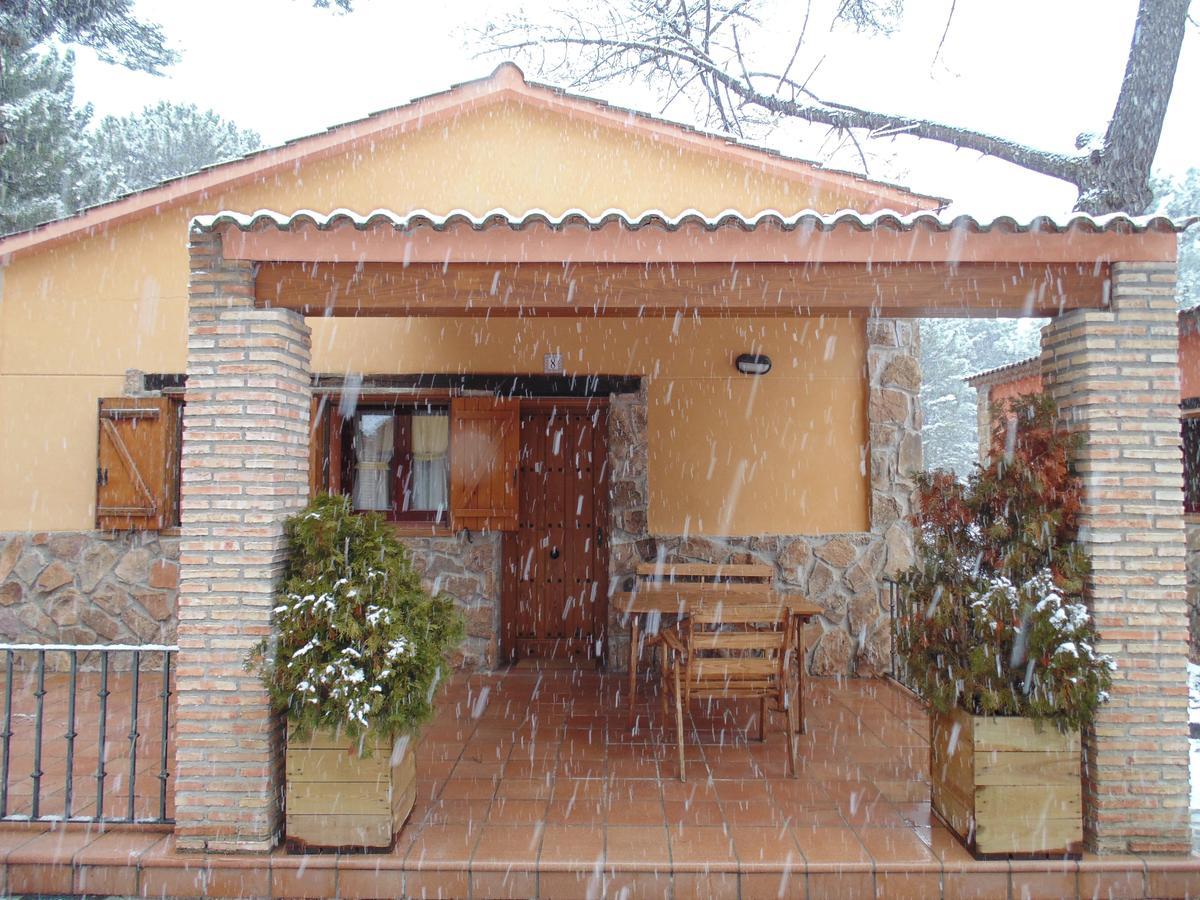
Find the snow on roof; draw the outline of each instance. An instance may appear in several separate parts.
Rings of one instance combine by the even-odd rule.
[[[992,385],[1032,375],[1040,374],[1040,356],[1033,356],[1024,359],[987,370],[966,377],[962,380],[970,386],[976,388],[986,385]]]
[[[1022,221],[1006,215],[983,221],[968,215],[921,212],[904,214],[890,210],[867,213],[847,209],[827,214],[808,209],[788,215],[773,209],[750,214],[730,209],[711,217],[693,209],[672,216],[656,209],[635,213],[613,208],[596,215],[575,208],[557,215],[535,208],[518,214],[499,208],[479,214],[460,209],[442,215],[422,209],[402,213],[380,208],[364,215],[344,208],[325,213],[302,209],[289,214],[263,209],[250,214],[228,211],[194,217],[191,228],[204,233],[230,224],[245,232],[273,226],[283,232],[308,225],[322,231],[348,226],[362,231],[382,224],[402,231],[425,226],[439,232],[462,224],[478,231],[497,226],[519,230],[535,224],[558,230],[575,225],[596,229],[612,223],[631,230],[652,227],[673,231],[688,226],[699,226],[709,231],[731,226],[752,231],[761,225],[770,225],[786,231],[805,230],[829,231],[844,225],[863,231],[890,230],[905,232],[913,230],[1022,233],[1109,232],[1181,232],[1200,220],[1200,215],[1177,220],[1163,215],[1131,216],[1121,213],[1094,216],[1077,212],[1065,217],[1039,215]]]

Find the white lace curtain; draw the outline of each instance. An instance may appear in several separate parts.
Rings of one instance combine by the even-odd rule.
[[[432,412],[415,412],[412,418],[412,448],[413,470],[409,508],[416,510],[442,510],[448,507],[448,469],[449,417],[444,411]]]
[[[390,506],[391,463],[394,445],[394,420],[390,414],[362,414],[356,418],[354,441],[356,465],[353,498],[354,508],[361,510],[389,510]]]

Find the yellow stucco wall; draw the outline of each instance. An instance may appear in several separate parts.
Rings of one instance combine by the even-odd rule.
[[[854,199],[620,131],[506,103],[410,135],[362,147],[351,155],[315,161],[193,204],[166,209],[95,236],[15,259],[0,272],[0,454],[6,475],[0,486],[0,530],[89,528],[93,522],[97,397],[120,393],[124,369],[181,373],[186,361],[187,223],[193,215],[225,209],[431,209],[584,209],[595,213],[607,208],[683,210],[837,209]],[[865,527],[867,492],[860,456],[865,441],[862,327],[855,321],[776,320],[686,322],[625,320],[583,321],[411,320],[314,322],[314,368],[321,372],[540,371],[542,353],[555,348],[579,371],[651,375],[651,527],[658,532],[735,533],[853,530]],[[758,347],[774,357],[777,369],[765,379],[751,380],[732,372],[732,354]],[[738,496],[733,512],[721,507],[721,497]]]

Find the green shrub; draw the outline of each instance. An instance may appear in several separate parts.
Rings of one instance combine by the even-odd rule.
[[[337,729],[353,737],[366,733],[392,737],[410,731],[432,716],[434,693],[449,671],[448,656],[463,638],[463,619],[448,596],[433,596],[423,590],[409,554],[379,513],[355,514],[347,497],[322,495],[285,523],[288,552],[287,570],[273,610],[273,642],[263,642],[255,659],[276,709],[284,713],[303,735],[316,728]]]
[[[1028,716],[1070,729],[1086,724],[1109,695],[1113,659],[1097,652],[1098,636],[1084,597],[1091,562],[1073,540],[1083,489],[1069,464],[1074,439],[1058,427],[1056,408],[1047,397],[1027,397],[998,412],[991,461],[963,483],[943,471],[918,476],[918,560],[900,579],[901,605],[897,623],[897,647],[916,689],[940,712],[957,706],[974,715]]]

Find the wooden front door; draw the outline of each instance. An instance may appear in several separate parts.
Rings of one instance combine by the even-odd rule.
[[[585,660],[603,656],[607,613],[607,409],[601,407],[562,410],[562,406],[523,404],[520,423],[518,530],[505,536],[501,654],[509,661],[525,658]]]

